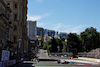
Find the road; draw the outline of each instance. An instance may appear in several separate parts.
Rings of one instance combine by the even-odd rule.
[[[38,54],[36,55],[39,56],[40,59],[48,59],[48,55],[47,50],[44,50],[40,49]]]
[[[51,57],[48,56],[48,54],[46,50],[41,50],[39,51],[38,56],[39,56],[39,59],[43,59],[38,62],[32,62],[32,61],[24,61],[25,63],[20,63],[20,64],[17,64],[9,67],[37,67],[37,66],[40,66],[41,67],[42,66],[43,67],[43,66],[56,66],[57,67],[57,66],[65,66],[65,67],[100,67],[97,63],[91,62],[90,61],[83,61],[83,60],[73,59],[73,60],[71,60],[65,57],[57,57],[57,56],[51,56]],[[51,59],[56,59],[56,60],[59,60],[59,59],[62,60],[63,59],[67,61],[72,62],[72,63],[68,63],[68,64],[58,64],[57,61],[54,60],[51,60]],[[86,65],[82,63],[89,63]],[[94,65],[92,65],[93,63]],[[75,62],[73,63],[73,62]],[[49,59],[49,60],[48,60]],[[88,65],[89,64],[89,65]],[[91,64],[91,65],[90,64]]]
[[[44,66],[63,66],[68,67],[66,66],[72,67],[70,66],[77,67],[100,67],[100,66],[90,65],[79,65],[67,64],[58,64],[57,62],[53,61],[42,61],[38,62],[26,63],[22,64],[24,63],[18,64],[11,66],[9,67],[31,67]]]

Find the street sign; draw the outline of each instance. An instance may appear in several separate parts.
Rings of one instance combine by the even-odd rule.
[[[10,52],[11,51],[3,50],[2,49],[1,56],[1,61],[9,60]]]
[[[35,43],[35,41],[30,41],[30,43]]]

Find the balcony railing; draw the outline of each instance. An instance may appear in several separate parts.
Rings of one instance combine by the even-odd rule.
[[[0,12],[0,17],[2,17],[6,19],[8,21],[9,20],[6,16],[5,14],[1,13]]]

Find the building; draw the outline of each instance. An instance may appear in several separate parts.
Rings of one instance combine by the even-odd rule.
[[[44,35],[48,35],[47,30],[48,29],[44,29]]]
[[[27,37],[27,26],[26,28],[27,20],[26,22],[27,16],[27,0],[3,0],[6,4],[7,6],[11,8],[12,12],[11,14],[11,18],[10,22],[12,22],[11,27],[13,28],[10,29],[9,36],[10,40],[13,44],[12,43],[13,47],[12,50],[14,51],[23,52],[27,52],[28,49],[28,45],[27,40],[28,42]]]
[[[27,8],[28,10],[27,5],[28,1],[26,0],[22,0],[23,5],[21,6],[23,6],[22,9],[22,23],[23,21],[22,26],[22,42],[23,46],[21,47],[25,47],[23,49],[24,53],[27,53],[28,51],[28,42],[27,29]]]
[[[60,40],[61,39],[66,37],[68,34],[63,32],[60,32],[59,35]]]
[[[53,30],[47,30],[48,37],[49,36],[54,37],[55,33],[55,31]]]
[[[44,35],[44,44],[51,39],[52,39],[52,37],[47,35]]]
[[[59,36],[58,32],[55,32],[54,38],[58,38]]]
[[[47,35],[53,37],[55,36],[55,31],[54,30],[50,30],[44,29],[44,35]]]
[[[37,36],[45,37],[44,36],[44,29],[40,27],[37,27]]]
[[[28,47],[29,53],[34,52],[35,54],[36,50],[35,52],[37,45],[36,41],[37,43],[36,38],[37,33],[36,30],[36,21],[27,21],[27,34],[29,38],[29,43]]]
[[[55,31],[53,30],[44,29],[44,44],[48,41],[54,37],[56,38],[58,36],[55,35]]]
[[[9,40],[9,29],[11,28],[10,24],[11,24],[9,20],[10,20],[10,15],[11,17],[10,13],[12,12],[10,8],[8,7],[7,6],[4,2],[3,0],[0,0],[0,50],[5,49],[9,49],[10,47],[8,42]]]
[[[30,39],[31,40],[36,40],[36,21],[27,21],[27,32],[28,36]]]

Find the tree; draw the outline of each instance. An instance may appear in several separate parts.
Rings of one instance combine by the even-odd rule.
[[[41,40],[37,40],[39,45],[39,47],[43,47],[43,38],[39,39]]]
[[[67,50],[67,43],[64,41],[62,41],[63,47],[62,52],[66,52]]]
[[[74,50],[75,52],[75,50],[79,52],[82,51],[82,46],[81,41],[79,37],[80,36],[75,33],[70,33],[67,38],[67,44],[69,49],[72,49],[72,52]]]
[[[96,48],[100,47],[100,33],[96,31],[98,30],[97,29],[92,27],[90,28],[86,28],[85,31],[81,32],[80,37],[81,35],[82,41],[83,46],[84,44],[84,49],[85,51],[89,51]]]
[[[43,49],[46,49],[51,52],[58,52],[58,47],[57,49],[58,45],[60,49],[59,52],[62,52],[63,44],[62,44],[60,39],[56,38],[53,38],[47,42],[44,46]]]
[[[44,50],[46,50],[48,45],[48,43],[45,43],[45,45],[43,47]]]

